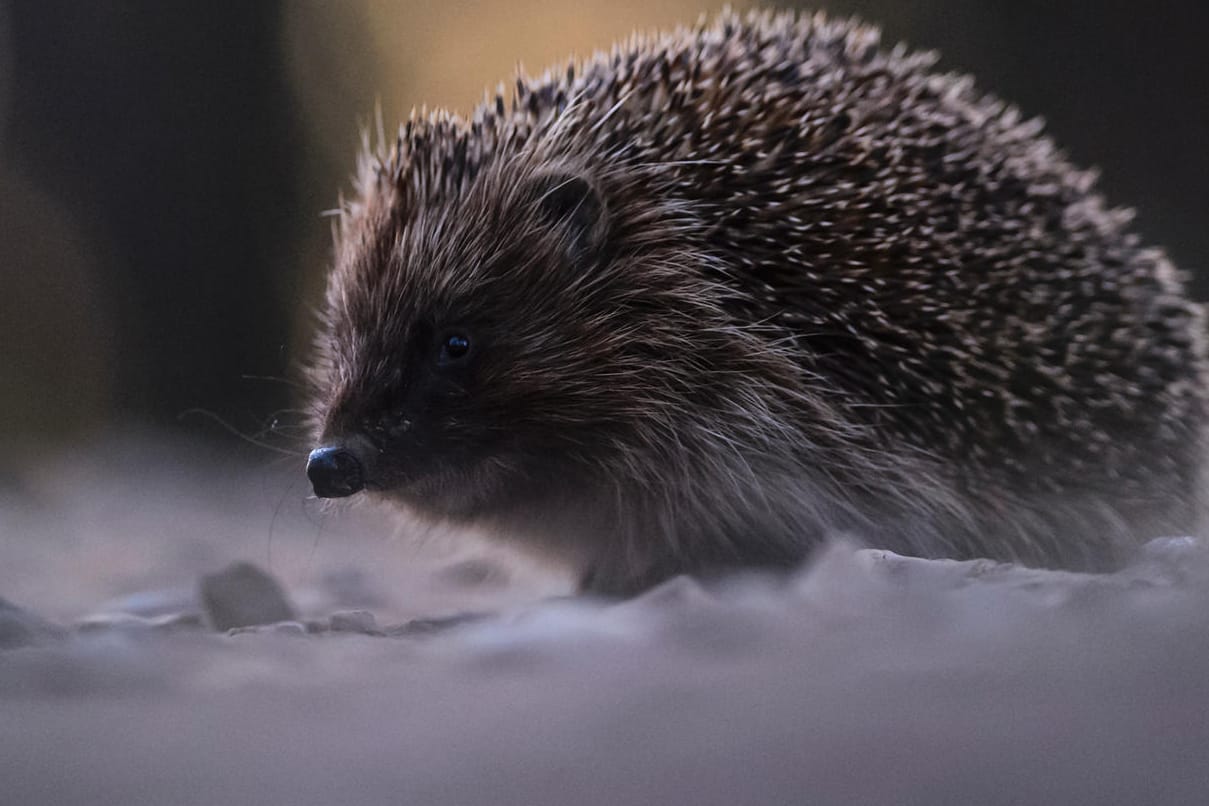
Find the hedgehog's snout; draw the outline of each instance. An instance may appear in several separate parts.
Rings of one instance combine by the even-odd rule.
[[[365,488],[366,474],[362,463],[352,451],[343,446],[323,446],[315,449],[309,454],[306,469],[307,475],[313,487],[315,495],[321,498],[337,498],[350,496]]]

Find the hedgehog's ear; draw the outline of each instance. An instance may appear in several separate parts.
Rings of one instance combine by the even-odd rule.
[[[593,256],[603,244],[607,227],[607,214],[603,198],[594,184],[582,175],[564,172],[553,172],[539,175],[531,180],[531,193],[541,216],[550,224],[564,233],[570,252],[576,260]]]

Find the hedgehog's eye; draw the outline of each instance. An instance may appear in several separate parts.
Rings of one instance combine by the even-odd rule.
[[[452,331],[445,334],[441,341],[437,362],[438,366],[451,366],[464,361],[471,351],[471,343],[468,335],[461,331]]]

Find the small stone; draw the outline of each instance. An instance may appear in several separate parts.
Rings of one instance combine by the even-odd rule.
[[[269,628],[274,634],[293,635],[307,635],[307,628],[302,623],[295,621],[284,621],[269,626]]]
[[[9,649],[59,640],[67,636],[67,631],[53,623],[0,598],[0,649]]]
[[[673,577],[630,600],[622,602],[619,606],[624,607],[635,605],[642,607],[654,607],[658,608],[698,606],[711,600],[712,596],[697,579],[683,575]]]
[[[374,615],[368,610],[351,610],[334,613],[330,618],[330,630],[334,632],[351,632],[369,634],[375,634],[379,632]]]
[[[148,619],[152,626],[159,631],[172,632],[199,629],[205,626],[204,619],[201,613],[190,611],[170,614],[154,617]]]
[[[100,612],[91,614],[75,622],[74,629],[81,634],[112,632],[137,633],[151,631],[155,627],[149,619],[129,613],[119,612]]]
[[[1142,545],[1140,552],[1141,556],[1150,559],[1179,562],[1186,560],[1187,558],[1205,550],[1205,545],[1200,539],[1190,536],[1176,536],[1153,539]]]
[[[216,630],[225,631],[235,628],[296,620],[296,614],[286,599],[281,587],[274,578],[252,564],[237,563],[220,572],[204,576],[200,583],[200,599],[211,626]]]
[[[204,626],[203,618],[199,612],[185,612],[168,614],[152,617],[142,616],[126,612],[104,611],[90,614],[75,622],[73,626],[77,633],[93,633],[116,631],[131,633],[155,631],[160,632],[174,632],[192,629],[198,629]]]
[[[283,621],[270,624],[248,626],[233,628],[227,631],[228,636],[273,634],[278,635],[306,635],[308,631],[303,623],[296,621]]]
[[[414,619],[399,625],[391,626],[385,630],[384,634],[393,637],[419,637],[437,634],[453,628],[477,622],[486,618],[488,614],[484,613],[463,613],[450,616]]]
[[[97,608],[98,612],[111,613],[128,613],[146,618],[155,618],[187,612],[201,612],[196,589],[181,587],[137,591],[105,603]]]

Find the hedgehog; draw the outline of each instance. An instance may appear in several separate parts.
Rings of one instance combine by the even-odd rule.
[[[1165,255],[1130,231],[1131,213],[1106,204],[1092,172],[1076,169],[1032,120],[962,76],[939,71],[935,54],[882,46],[875,27],[819,15],[727,13],[666,34],[642,36],[536,79],[518,77],[513,97],[489,96],[467,120],[444,112],[412,114],[391,140],[365,146],[352,199],[343,201],[311,376],[315,444],[306,469],[317,497],[339,498],[359,493],[394,503],[423,522],[485,532],[550,558],[577,574],[583,591],[629,595],[675,575],[795,566],[832,535],[915,556],[992,559],[1075,569],[1112,567],[1141,539],[1196,529],[1206,407],[1203,316]]]

